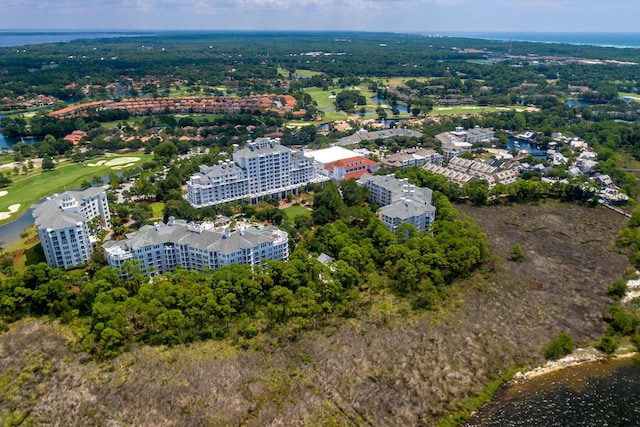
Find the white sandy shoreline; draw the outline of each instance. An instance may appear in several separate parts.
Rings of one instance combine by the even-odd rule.
[[[571,354],[561,359],[549,361],[543,365],[530,370],[517,372],[512,378],[511,381],[518,383],[537,377],[567,368],[577,366],[585,363],[594,362],[602,360],[627,358],[635,356],[639,354],[638,352],[630,352],[608,356],[604,355],[596,349],[591,347],[577,349]]]

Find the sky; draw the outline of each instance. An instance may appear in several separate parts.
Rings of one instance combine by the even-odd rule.
[[[0,30],[34,29],[210,30],[342,30],[440,33],[455,32],[532,32],[640,32],[640,0],[0,0]]]

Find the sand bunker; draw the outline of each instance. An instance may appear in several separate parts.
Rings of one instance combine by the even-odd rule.
[[[101,166],[108,161],[105,160],[101,160],[95,163],[90,163],[86,166],[93,167]]]
[[[15,204],[8,207],[8,211],[4,212],[0,212],[0,220],[8,219],[14,213],[18,211],[21,205],[22,204]]]
[[[8,194],[8,191],[2,190],[4,191],[0,191],[0,197],[5,196]]]
[[[141,159],[138,157],[123,157],[121,158],[117,158],[110,160],[105,163],[104,162],[105,166],[117,166],[130,164],[138,161]]]
[[[111,167],[112,170],[119,170],[127,168],[135,165],[135,163],[127,163],[129,164],[117,166]]]

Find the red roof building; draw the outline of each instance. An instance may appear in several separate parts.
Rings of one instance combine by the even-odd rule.
[[[325,170],[328,171],[328,176],[332,179],[338,181],[347,180],[352,178],[357,179],[366,173],[372,174],[378,171],[379,163],[362,156],[355,157],[339,160],[329,163],[325,165]]]

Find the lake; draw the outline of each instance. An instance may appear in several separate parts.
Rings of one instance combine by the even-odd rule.
[[[484,407],[468,422],[462,425],[469,427],[495,427],[562,426],[600,427],[605,426],[640,426],[640,356],[630,358],[621,358],[587,363],[546,374],[520,383],[504,385],[496,394],[494,401]]]

